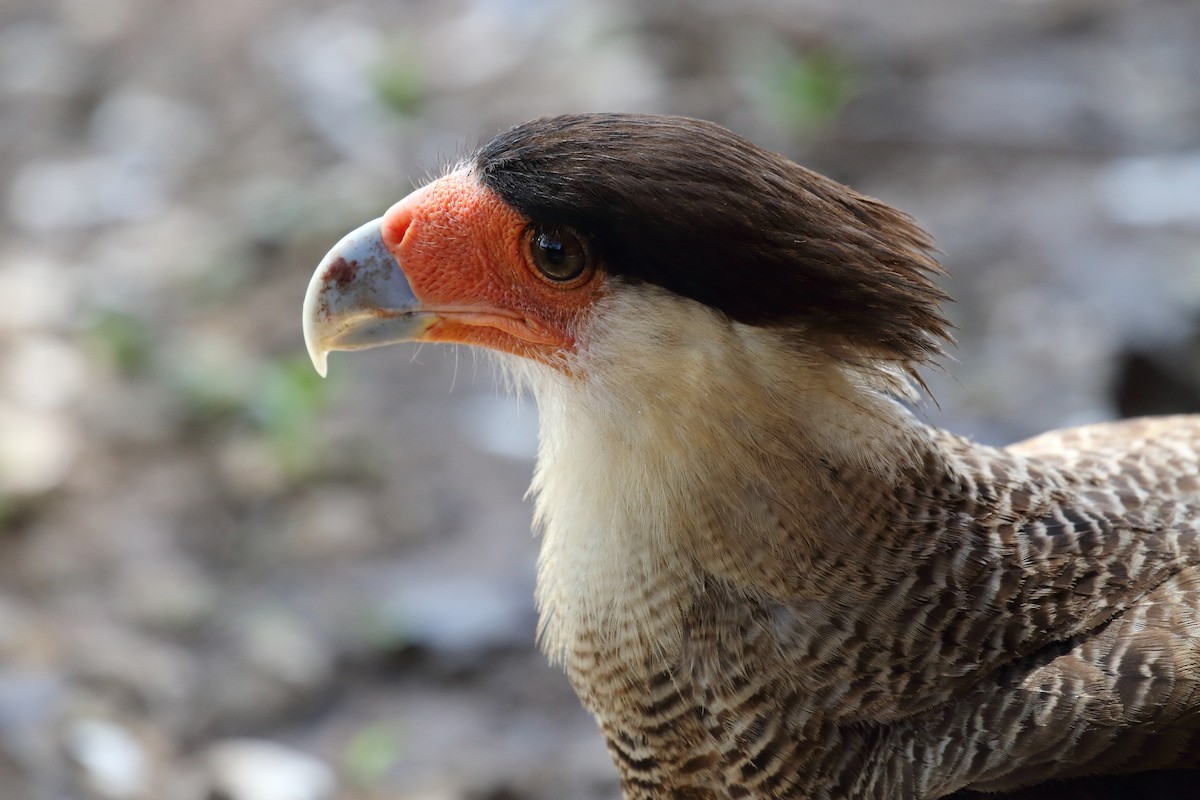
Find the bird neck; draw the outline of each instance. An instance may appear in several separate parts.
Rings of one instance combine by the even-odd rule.
[[[682,615],[702,580],[719,579],[769,596],[818,598],[841,588],[815,562],[828,565],[873,544],[855,536],[914,469],[925,468],[937,454],[928,430],[882,388],[897,381],[893,373],[851,366],[770,330],[703,318],[703,308],[675,308],[659,299],[650,314],[633,306],[603,318],[622,320],[620,334],[594,330],[580,368],[572,378],[556,370],[525,368],[542,416],[540,448],[533,484],[537,523],[544,535],[538,586],[543,642],[551,656],[563,656],[582,635],[614,637],[614,646],[670,651],[681,646]]]

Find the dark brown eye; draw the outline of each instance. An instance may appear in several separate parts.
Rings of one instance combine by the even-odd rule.
[[[587,252],[580,237],[568,228],[562,226],[544,225],[537,225],[531,228],[529,248],[532,260],[539,271],[549,280],[557,282],[568,282],[581,276],[589,266],[589,260]]]

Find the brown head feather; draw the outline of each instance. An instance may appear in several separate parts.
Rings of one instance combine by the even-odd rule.
[[[715,308],[738,322],[762,326],[794,326],[839,357],[882,359],[909,366],[934,359],[949,338],[949,326],[939,307],[948,297],[931,279],[943,271],[931,254],[932,240],[909,216],[760,147],[713,123],[681,117],[616,114],[586,114],[541,118],[501,133],[477,153],[474,165],[484,183],[519,211],[537,222],[571,226],[584,237],[609,274],[655,284]]]

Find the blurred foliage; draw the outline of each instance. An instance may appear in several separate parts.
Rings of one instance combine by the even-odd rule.
[[[267,363],[248,404],[252,419],[265,435],[278,462],[285,472],[294,476],[308,472],[315,466],[318,449],[318,413],[328,405],[331,384],[316,373],[306,354],[302,354]]]
[[[200,354],[185,368],[175,372],[171,383],[193,416],[201,422],[228,419],[248,426],[265,438],[278,465],[285,473],[295,478],[309,473],[316,465],[318,448],[319,414],[328,404],[331,384],[323,380],[313,369],[306,355],[301,354],[259,364],[231,362],[219,356]]]
[[[403,116],[414,116],[419,113],[426,97],[425,82],[421,69],[419,60],[411,48],[402,44],[398,44],[391,48],[389,53],[375,64],[370,75],[372,86],[377,96],[385,106]]]
[[[83,336],[85,343],[100,353],[113,367],[118,374],[124,376],[134,376],[144,373],[149,367],[154,352],[153,335],[148,323],[128,313],[114,310],[100,312],[84,329]]]
[[[125,312],[103,311],[84,329],[83,338],[120,377],[137,378],[166,386],[175,398],[184,419],[203,426],[224,423],[244,426],[264,439],[275,461],[285,474],[297,479],[311,472],[317,461],[320,412],[329,404],[332,383],[318,376],[304,353],[262,360],[223,340],[211,341],[202,337],[182,342],[168,337],[155,339],[150,323]]]
[[[801,132],[808,132],[834,119],[853,97],[856,85],[852,69],[843,57],[828,49],[818,49],[802,53],[791,53],[772,66],[767,89],[772,106],[787,125]]]
[[[247,410],[256,392],[256,381],[253,365],[241,358],[241,354],[202,341],[189,344],[172,353],[161,353],[155,362],[161,375],[156,376],[171,388],[190,421],[206,424],[235,417],[247,418]]]
[[[349,784],[362,788],[369,788],[379,785],[399,759],[403,746],[402,738],[392,723],[374,723],[359,729],[351,738],[344,748],[342,756],[342,767],[344,776]]]

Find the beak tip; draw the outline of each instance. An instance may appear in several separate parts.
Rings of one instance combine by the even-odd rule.
[[[314,351],[310,350],[309,354],[314,368],[318,375],[323,379],[327,377],[328,370],[327,361],[327,353],[323,351]]]
[[[303,336],[308,354],[317,373],[326,378],[328,353],[337,350],[356,350],[403,341],[412,341],[431,323],[428,315],[423,314],[405,275],[396,258],[388,249],[381,234],[382,219],[375,219],[346,234],[323,258],[309,282],[302,306]]]
[[[303,303],[302,326],[304,340],[309,357],[317,373],[323,378],[327,376],[327,363],[328,351],[321,344],[321,337],[317,329],[317,319],[316,306],[320,293],[320,286],[314,275],[314,280],[310,284]]]

